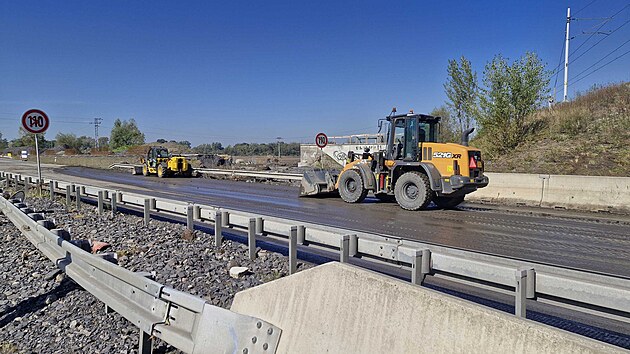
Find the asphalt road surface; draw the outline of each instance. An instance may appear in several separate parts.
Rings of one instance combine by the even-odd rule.
[[[44,177],[70,181],[114,189],[130,191],[189,202],[201,203],[303,221],[406,238],[435,244],[536,262],[622,276],[630,278],[630,217],[529,208],[500,207],[468,204],[457,210],[442,210],[436,209],[412,212],[403,210],[395,203],[384,203],[370,197],[362,204],[346,204],[339,198],[298,198],[298,187],[240,182],[202,178],[165,178],[136,176],[124,172],[73,167],[59,167],[48,165],[42,168]],[[0,159],[0,170],[33,175],[37,174],[34,163]]]

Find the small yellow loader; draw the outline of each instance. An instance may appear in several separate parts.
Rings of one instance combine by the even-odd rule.
[[[161,178],[178,175],[184,177],[192,177],[193,169],[189,161],[184,157],[170,154],[167,148],[160,146],[151,146],[148,151],[146,157],[141,159],[142,167],[142,172],[144,176],[155,174]]]

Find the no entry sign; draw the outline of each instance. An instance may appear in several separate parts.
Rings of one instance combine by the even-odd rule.
[[[22,125],[24,129],[31,133],[38,134],[45,132],[48,128],[50,123],[47,115],[42,111],[38,109],[30,109],[23,114],[22,119]]]
[[[315,140],[316,144],[318,147],[323,149],[328,143],[328,138],[326,134],[322,133],[318,133],[316,136]]]

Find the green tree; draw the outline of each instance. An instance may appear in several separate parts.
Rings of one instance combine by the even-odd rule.
[[[109,146],[109,138],[107,137],[99,137],[98,140],[98,145],[100,149],[107,149]]]
[[[8,148],[9,145],[7,140],[6,138],[2,138],[2,134],[0,131],[0,149],[4,149]]]
[[[447,106],[442,106],[434,108],[429,115],[441,117],[439,135],[439,142],[448,142],[459,143],[461,137],[460,130],[460,124],[451,117],[451,113]]]
[[[118,149],[123,147],[134,146],[144,144],[145,140],[145,136],[139,129],[134,119],[130,119],[129,121],[121,121],[120,119],[116,119],[110,135],[110,147],[113,149]]]
[[[12,147],[35,147],[35,134],[28,132],[21,126],[18,131],[18,138],[11,140],[10,145]],[[45,133],[37,134],[39,147],[40,149],[44,149],[52,146],[51,142],[50,142],[45,139]]]
[[[221,143],[219,142],[213,142],[209,144],[201,144],[193,148],[193,152],[199,154],[211,154],[222,153],[224,149]]]
[[[185,140],[181,141],[180,140],[177,144],[184,146],[188,148],[191,148],[191,143],[189,141]]]
[[[94,138],[86,136],[76,137],[76,135],[72,133],[58,133],[56,136],[56,146],[61,147],[65,149],[74,149],[77,153],[81,154],[90,152],[92,147],[94,147]]]
[[[78,140],[75,134],[69,133],[61,133],[61,132],[56,135],[55,140],[56,138],[56,146],[66,149],[77,149],[78,151]]]
[[[479,120],[481,128],[481,134],[491,137],[496,152],[504,152],[517,146],[528,133],[529,128],[526,122],[526,117],[542,105],[548,94],[549,73],[545,70],[545,66],[535,53],[528,52],[510,65],[507,59],[499,55],[495,56],[492,61],[486,64],[484,72],[484,88],[481,100],[481,107],[482,113]]]
[[[473,71],[469,60],[462,56],[459,62],[455,59],[449,60],[447,70],[448,78],[444,86],[448,98],[447,105],[451,110],[458,123],[458,130],[460,134],[465,130],[475,125],[475,121],[478,115],[479,90],[476,72]]]

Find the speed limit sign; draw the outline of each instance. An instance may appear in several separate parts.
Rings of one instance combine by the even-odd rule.
[[[326,134],[322,133],[318,133],[316,136],[315,141],[317,146],[322,149],[328,144],[328,138]]]
[[[23,114],[22,119],[22,125],[24,129],[31,133],[37,134],[45,132],[49,126],[49,119],[47,115],[42,111],[38,109],[30,109]]]

